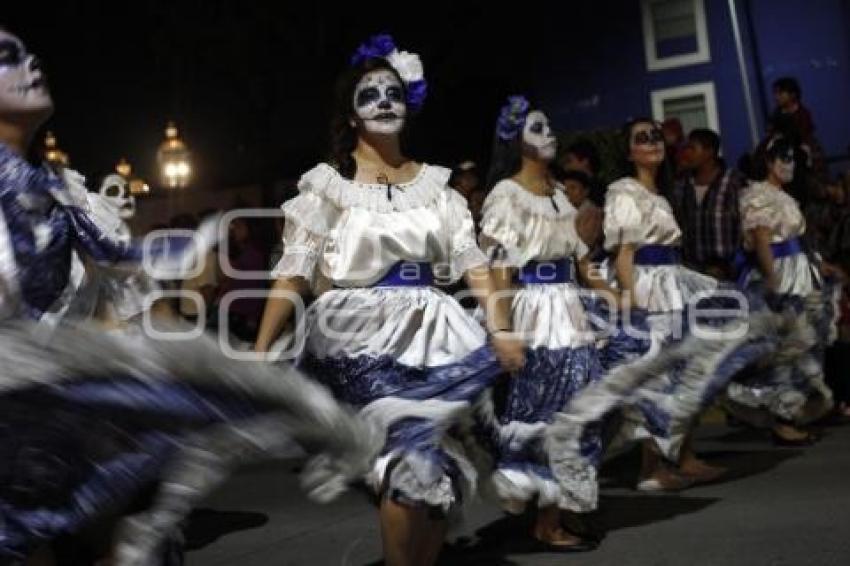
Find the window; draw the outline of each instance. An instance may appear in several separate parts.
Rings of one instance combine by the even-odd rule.
[[[684,86],[653,91],[651,95],[653,118],[660,121],[670,118],[678,118],[682,124],[685,135],[695,128],[709,128],[719,133],[719,123],[714,85],[711,81]]]
[[[710,57],[704,0],[642,0],[642,13],[645,49],[648,70],[660,70],[701,63],[710,62]]]

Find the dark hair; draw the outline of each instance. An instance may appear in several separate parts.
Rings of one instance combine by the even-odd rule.
[[[587,160],[594,175],[598,174],[601,164],[599,154],[594,144],[588,139],[584,138],[580,138],[568,146],[565,153],[571,153],[580,159]]]
[[[406,86],[397,72],[386,60],[377,58],[369,58],[356,66],[348,68],[339,76],[335,86],[333,108],[333,115],[331,121],[330,150],[329,161],[339,172],[343,177],[352,178],[356,175],[356,163],[351,154],[357,145],[357,130],[351,126],[350,122],[353,114],[352,103],[356,86],[365,75],[375,70],[389,70],[400,80],[406,100]],[[411,110],[408,106],[408,120]]]
[[[721,142],[720,136],[712,130],[705,128],[698,128],[691,131],[688,137],[689,141],[696,143],[705,148],[711,149],[716,157],[719,157]]]
[[[790,151],[794,153],[795,161],[797,160],[797,152],[798,146],[793,138],[780,135],[772,137],[761,147],[753,161],[752,172],[752,178],[756,180],[767,180],[770,163],[779,157],[785,155]]]
[[[574,170],[567,170],[560,167],[555,169],[555,176],[558,181],[562,183],[569,181],[574,181],[579,183],[589,190],[591,186],[591,179],[587,174],[582,171]]]
[[[520,132],[513,138],[509,140],[503,140],[498,133],[494,134],[494,141],[491,155],[490,164],[486,180],[485,189],[489,191],[495,184],[504,179],[511,177],[521,170],[522,162],[522,133]]]
[[[802,93],[800,85],[796,78],[790,77],[781,77],[774,81],[772,85],[773,90],[776,91],[785,92],[794,95],[798,101],[802,99]]]
[[[660,124],[656,121],[650,118],[641,117],[629,120],[622,128],[621,133],[622,152],[623,160],[621,166],[622,173],[626,176],[637,177],[637,170],[634,162],[629,159],[631,146],[632,129],[636,126],[642,124],[648,124],[660,130]],[[672,168],[668,157],[665,151],[665,157],[658,168],[655,181],[658,192],[670,200],[673,189],[673,179]]]

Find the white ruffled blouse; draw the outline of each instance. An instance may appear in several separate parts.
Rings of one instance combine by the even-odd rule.
[[[606,195],[604,227],[605,245],[606,250],[612,250],[622,244],[633,244],[638,248],[644,245],[680,246],[681,232],[669,202],[662,196],[650,191],[633,178],[623,178],[609,185]],[[699,297],[702,292],[714,289],[718,286],[715,280],[679,265],[634,265],[634,293],[637,304],[653,313],[658,313],[683,310],[691,300]]]
[[[533,194],[511,179],[504,179],[495,185],[483,203],[480,244],[487,256],[491,257],[499,247],[505,250],[507,257],[505,263],[513,267],[520,267],[531,261],[545,261],[575,256],[580,258],[588,253],[588,248],[576,233],[575,222],[577,212],[562,190],[556,190],[552,197]]]
[[[273,271],[275,277],[303,277],[316,287],[320,277],[339,287],[362,287],[376,284],[398,261],[430,262],[441,277],[445,272],[439,266],[449,266],[451,280],[456,280],[469,269],[486,264],[486,258],[476,244],[473,220],[465,199],[447,185],[451,170],[440,167],[423,164],[413,180],[392,186],[389,199],[387,185],[362,183],[345,178],[329,164],[322,163],[304,174],[298,184],[300,194],[282,205],[285,218],[283,237],[284,254]]]
[[[805,219],[795,199],[783,190],[774,187],[766,182],[758,182],[750,185],[740,196],[740,211],[744,233],[744,248],[749,251],[754,250],[754,242],[750,231],[760,227],[770,229],[772,244],[803,236],[806,229]],[[806,253],[799,253],[795,255],[774,259],[774,268],[779,280],[778,292],[784,294],[807,295],[813,292],[820,282],[819,272],[811,263]],[[750,272],[749,279],[756,279],[762,276],[755,266]]]

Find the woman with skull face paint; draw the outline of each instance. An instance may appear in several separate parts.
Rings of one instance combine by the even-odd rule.
[[[528,502],[537,500],[538,510],[532,536],[546,550],[571,552],[594,549],[595,541],[580,538],[585,531],[572,514],[595,510],[598,494],[595,465],[601,448],[599,435],[586,435],[582,449],[587,464],[580,468],[551,467],[549,448],[544,442],[546,426],[574,394],[602,375],[593,333],[588,322],[576,278],[576,263],[584,276],[589,268],[588,249],[575,230],[577,213],[560,186],[549,174],[548,168],[555,156],[556,140],[545,114],[532,108],[524,96],[510,96],[498,119],[489,181],[494,184],[484,204],[480,240],[482,248],[492,259],[493,271],[501,291],[511,294],[514,331],[521,333],[528,349],[528,363],[508,385],[507,397],[494,427],[499,460],[493,480],[497,493],[511,512],[521,512]],[[573,531],[561,526],[569,520]]]
[[[751,376],[747,381],[731,384],[727,393],[730,409],[766,409],[775,417],[772,427],[775,443],[783,445],[806,445],[816,441],[816,436],[798,427],[827,413],[832,406],[832,394],[824,381],[822,362],[825,347],[834,339],[839,286],[827,278],[837,274],[837,270],[814,256],[804,241],[805,220],[798,204],[784,189],[795,177],[795,145],[787,138],[779,136],[770,140],[765,151],[766,179],[751,185],[740,197],[740,207],[744,233],[743,252],[738,256],[739,284],[744,288],[753,288],[765,295],[774,308],[792,309],[812,329],[816,341],[806,354],[790,362],[774,363]]]
[[[173,535],[180,520],[239,463],[273,456],[288,443],[286,431],[329,453],[331,469],[319,465],[308,478],[319,496],[333,495],[341,481],[360,476],[373,459],[380,440],[371,428],[342,409],[324,390],[294,373],[258,363],[250,364],[223,356],[215,341],[204,339],[157,341],[143,333],[108,332],[84,319],[92,312],[77,308],[78,295],[95,267],[99,278],[111,278],[108,269],[117,268],[147,277],[140,264],[180,276],[195,257],[186,240],[168,237],[143,248],[124,236],[117,207],[86,189],[79,174],[32,164],[24,158],[37,130],[52,112],[52,101],[37,60],[16,36],[0,28],[0,564],[112,564],[118,566],[174,565],[182,562],[181,545]],[[117,278],[113,291],[123,299],[124,284]]]
[[[324,288],[296,328],[304,342],[298,365],[329,386],[336,396],[372,418],[387,432],[386,444],[367,481],[378,496],[385,560],[391,566],[434,564],[444,537],[446,513],[456,507],[465,488],[473,487],[474,474],[467,448],[473,406],[502,371],[519,369],[524,362],[523,344],[510,336],[510,316],[499,302],[489,312],[490,346],[483,328],[464,312],[456,300],[433,288],[435,273],[450,281],[463,275],[486,308],[494,291],[485,256],[476,245],[472,219],[462,196],[447,186],[451,170],[414,162],[401,153],[399,136],[410,114],[424,101],[425,85],[418,56],[397,50],[390,36],[375,36],[359,48],[338,86],[331,163],[322,164],[305,174],[299,183],[300,195],[285,203],[284,254],[274,272],[279,277],[273,289],[306,294]],[[294,310],[291,300],[269,298],[255,349],[267,352]]]
[[[581,444],[592,424],[614,409],[621,408],[623,417],[622,437],[627,440],[644,440],[643,461],[638,488],[642,490],[677,490],[696,482],[714,480],[723,472],[698,460],[689,445],[689,431],[696,416],[726,385],[739,369],[773,349],[770,314],[746,317],[737,295],[721,292],[717,281],[681,266],[679,250],[681,232],[666,197],[664,137],[657,125],[650,120],[638,120],[628,123],[623,131],[630,175],[610,185],[606,195],[604,227],[605,247],[612,255],[608,273],[620,292],[620,313],[602,355],[605,377],[576,395],[563,414],[558,415],[548,441],[559,447],[564,464],[580,463]],[[701,309],[725,309],[725,316]]]

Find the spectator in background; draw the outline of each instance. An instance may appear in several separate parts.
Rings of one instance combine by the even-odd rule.
[[[585,138],[580,138],[568,146],[566,150],[559,161],[559,167],[565,171],[580,171],[589,177],[589,198],[596,206],[603,206],[605,198],[605,187],[600,181],[598,176],[601,164],[599,154],[593,143]]]
[[[480,223],[482,216],[482,212],[483,204],[487,194],[483,189],[477,189],[471,193],[467,199],[468,203],[468,207],[472,215],[476,229],[476,233],[480,230]]]
[[[236,217],[229,226],[229,260],[231,269],[244,275],[248,272],[268,272],[268,264],[266,258],[254,240],[251,226],[245,217]],[[230,303],[228,314],[228,330],[232,335],[241,340],[252,343],[256,338],[259,323],[262,317],[265,301],[265,297],[241,298]],[[267,288],[266,279],[248,279],[234,277],[225,271],[219,293],[219,304],[231,291],[262,290]]]
[[[826,349],[824,367],[827,384],[833,392],[836,405],[835,414],[836,419],[842,422],[850,421],[850,285],[845,284],[850,273],[850,186],[845,186],[841,177],[827,186],[827,196],[833,212],[832,218],[828,220],[829,235],[828,242],[822,255],[832,264],[838,267],[845,283],[840,297],[837,326],[838,334],[836,342]]]
[[[791,77],[782,77],[773,82],[773,91],[776,107],[771,118],[771,122],[775,128],[779,124],[788,123],[792,125],[794,132],[799,138],[800,142],[806,144],[814,139],[815,126],[810,111],[802,104],[802,91],[798,81]],[[786,136],[788,132],[783,132]]]
[[[565,171],[559,168],[556,171],[556,177],[563,186],[568,199],[578,212],[576,220],[576,228],[580,237],[592,252],[601,249],[602,239],[602,209],[594,204],[589,197],[591,188],[591,179],[586,173],[576,170]]]
[[[777,135],[781,135],[795,141],[806,155],[805,159],[807,168],[811,170],[819,181],[826,182],[828,178],[828,169],[826,164],[824,151],[815,135],[815,125],[810,111],[802,104],[802,91],[798,81],[792,77],[782,77],[773,82],[773,91],[776,107],[769,120],[767,139]],[[797,195],[792,188],[792,194]]]
[[[687,148],[687,142],[685,138],[683,126],[679,118],[673,117],[664,120],[661,125],[662,134],[664,135],[665,151],[669,162],[673,168],[673,173],[676,179],[680,179],[686,173],[685,156]]]
[[[683,164],[686,168],[686,175],[673,192],[672,204],[682,231],[682,250],[685,263],[697,270],[719,279],[729,280],[734,279],[733,258],[740,245],[741,235],[741,224],[739,216],[739,194],[747,181],[734,169],[727,169],[720,155],[721,140],[718,134],[708,129],[695,129],[689,135],[687,145],[687,159]]]
[[[476,163],[470,160],[468,160],[459,164],[453,171],[449,181],[449,185],[460,193],[468,200],[473,193],[480,188],[480,177]]]
[[[195,296],[180,296],[178,308],[182,317],[190,322],[195,323],[202,314],[206,315],[217,297],[219,278],[218,252],[217,247],[209,250],[203,260],[200,273],[194,277],[190,277],[180,282],[180,290],[200,294],[200,303]],[[216,211],[208,210],[201,213],[201,220],[212,216]],[[198,223],[192,219],[196,227]]]

